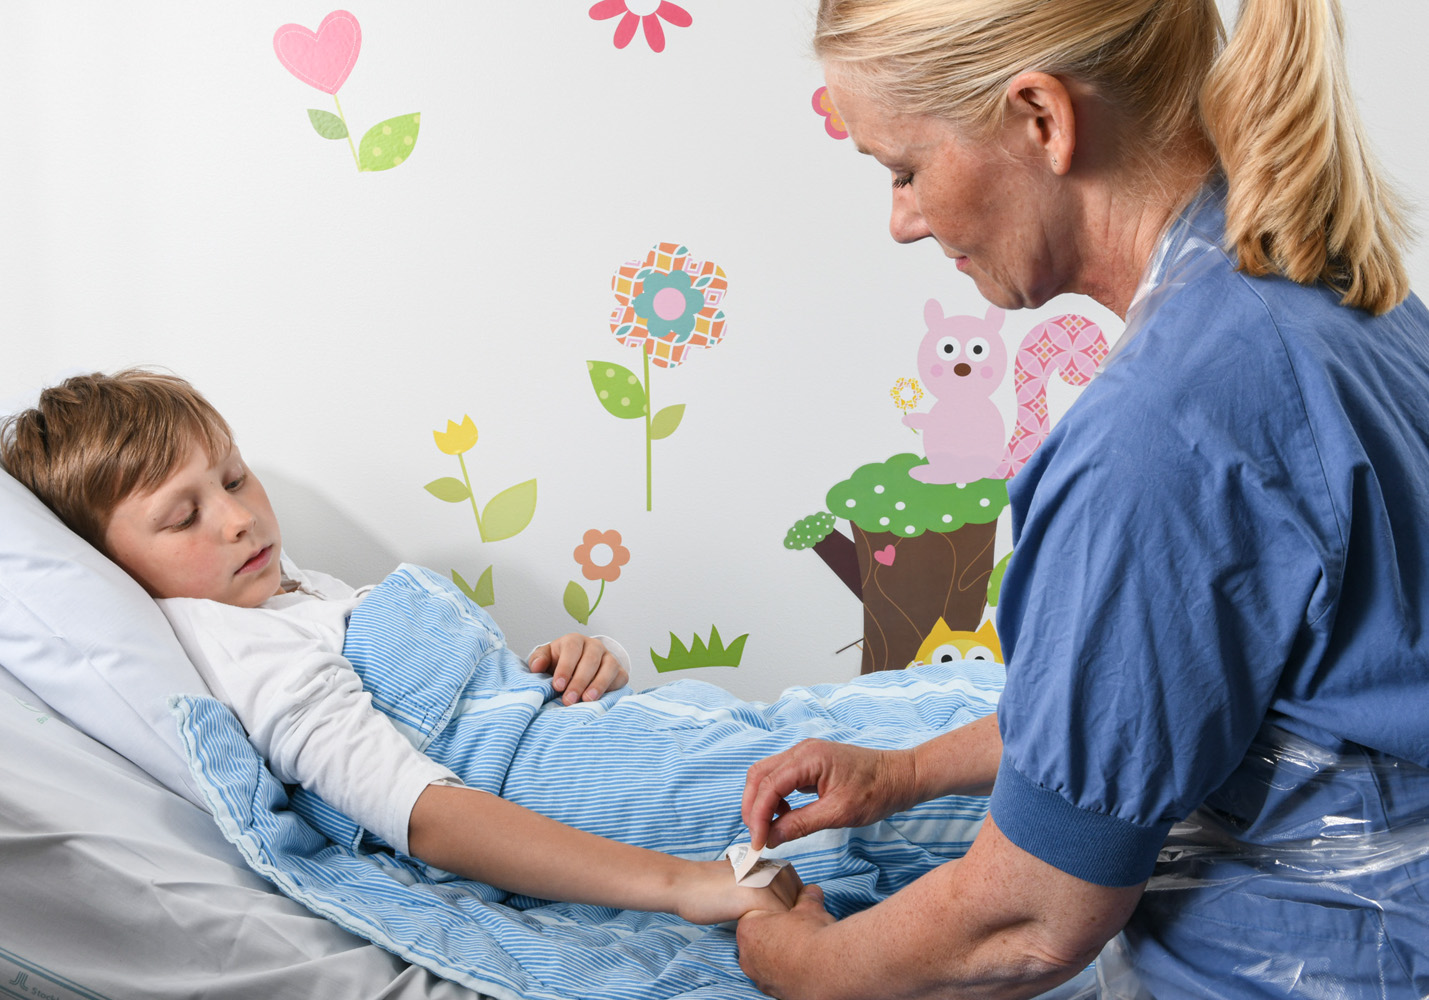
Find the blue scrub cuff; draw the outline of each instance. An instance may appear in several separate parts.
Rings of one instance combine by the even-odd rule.
[[[1074,877],[1103,886],[1120,887],[1138,884],[1151,876],[1159,850],[1173,824],[1169,821],[1149,828],[1116,817],[1080,808],[1067,801],[1061,794],[1038,785],[1017,770],[1004,755],[990,801],[990,812],[999,830],[1018,847]]]

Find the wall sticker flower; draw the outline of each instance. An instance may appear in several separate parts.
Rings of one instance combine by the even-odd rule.
[[[694,260],[685,245],[659,242],[640,260],[626,261],[611,278],[617,306],[610,315],[610,329],[620,343],[643,351],[643,377],[615,362],[588,360],[587,367],[599,402],[611,415],[624,419],[644,419],[646,430],[646,510],[653,508],[652,442],[672,435],[684,416],[685,404],[673,404],[657,411],[651,407],[650,365],[669,368],[682,364],[693,349],[714,347],[725,337],[725,315],[719,307],[728,285],[723,270],[713,262]]]
[[[894,403],[901,411],[906,412],[916,407],[924,394],[923,388],[916,378],[904,377],[897,380],[888,392]]]
[[[478,428],[468,414],[460,423],[449,420],[445,431],[433,431],[434,442],[441,452],[458,458],[463,478],[441,477],[426,484],[425,489],[436,498],[452,504],[469,502],[474,515],[480,539],[484,542],[498,541],[519,533],[529,524],[534,514],[537,500],[537,481],[532,479],[499,492],[483,509],[478,503],[464,456],[478,441]],[[479,577],[475,586],[470,585],[454,568],[451,572],[452,579],[473,601],[482,606],[489,606],[494,603],[493,567],[488,566]]]
[[[828,135],[835,139],[847,139],[849,135],[844,122],[835,109],[825,86],[817,89],[814,93],[812,99],[813,108],[824,120],[825,129]]]
[[[589,9],[589,16],[594,20],[605,20],[620,17],[614,36],[614,46],[622,50],[630,43],[638,27],[643,26],[646,41],[652,51],[661,53],[665,46],[665,37],[662,20],[676,27],[690,27],[693,18],[685,9],[667,0],[600,0]]]
[[[644,320],[650,336],[658,338],[670,338],[673,344],[682,344],[690,338],[698,315],[705,305],[704,296],[692,287],[692,279],[689,273],[682,270],[664,274],[657,272],[649,274],[643,281],[643,291],[630,304],[639,318]]]
[[[337,94],[353,68],[361,48],[361,29],[356,17],[344,9],[328,13],[315,31],[298,24],[285,24],[276,30],[273,40],[274,50],[281,64],[299,80],[333,97],[337,114],[321,109],[308,109],[310,124],[321,137],[331,140],[346,139],[358,171],[380,171],[398,166],[411,156],[420,126],[420,113],[413,113],[386,119],[369,129],[358,144],[354,144]]]
[[[618,579],[623,566],[630,561],[630,551],[622,543],[622,537],[617,530],[602,531],[592,529],[585,531],[581,545],[574,550],[573,555],[587,580],[600,580],[600,586],[594,602],[590,601],[588,593],[579,583],[572,581],[567,585],[563,598],[564,607],[571,616],[582,625],[586,625],[603,597],[605,585]]]

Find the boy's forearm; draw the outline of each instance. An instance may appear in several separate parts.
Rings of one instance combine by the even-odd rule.
[[[409,845],[412,855],[440,868],[515,893],[541,898],[650,911],[678,912],[679,896],[677,889],[682,867],[692,863],[672,856],[606,839],[571,827],[485,792],[459,786],[429,785],[419,796],[409,822]]]
[[[914,751],[916,777],[916,801],[923,801],[949,794],[972,795],[990,795],[1001,758],[1002,746],[995,713],[921,744]]]

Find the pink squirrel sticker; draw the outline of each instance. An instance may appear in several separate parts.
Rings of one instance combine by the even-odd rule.
[[[991,398],[1005,376],[1008,356],[1000,333],[1006,313],[990,306],[984,317],[944,315],[940,303],[930,299],[924,307],[926,330],[918,352],[919,381],[901,378],[890,393],[896,405],[905,412],[902,423],[922,433],[927,463],[910,468],[908,475],[929,484],[970,483],[983,478],[1007,479],[1016,474],[1051,429],[1046,387],[1054,374],[1076,388],[1087,385],[1110,351],[1102,330],[1088,318],[1068,313],[1035,325],[1022,340],[1015,357],[1013,381],[1017,404],[1016,425],[1008,438],[1002,414]],[[928,412],[908,412],[925,392],[936,400]]]
[[[902,422],[923,434],[927,464],[913,467],[908,475],[928,484],[967,483],[994,475],[1003,457],[1006,435],[1004,419],[992,396],[1006,373],[1007,353],[999,334],[1006,314],[993,305],[982,319],[968,316],[945,317],[938,301],[931,299],[925,304],[924,319],[928,329],[918,351],[918,368],[923,387],[936,401],[927,413],[906,413]]]

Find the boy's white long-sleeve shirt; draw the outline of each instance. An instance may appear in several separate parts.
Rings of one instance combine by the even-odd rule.
[[[424,789],[432,783],[462,784],[454,773],[420,753],[373,704],[352,666],[342,654],[348,617],[371,587],[356,589],[327,574],[301,570],[284,557],[284,577],[298,588],[270,599],[258,608],[241,608],[205,599],[169,598],[157,602],[212,694],[235,714],[279,781],[303,785],[403,854],[407,853],[410,812]],[[628,654],[616,643],[606,643],[628,671]]]

